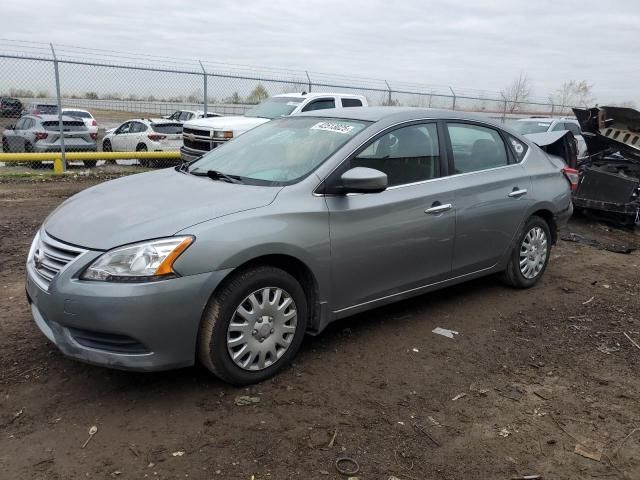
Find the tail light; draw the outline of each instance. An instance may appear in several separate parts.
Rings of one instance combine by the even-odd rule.
[[[94,119],[93,118],[91,125],[93,126],[97,126],[97,121]]]
[[[97,140],[97,132],[93,133],[90,133],[90,135],[93,140]]]
[[[150,140],[154,141],[158,141],[166,138],[166,135],[153,134],[149,134],[148,137]]]
[[[562,171],[565,177],[568,181],[572,192],[576,192],[579,181],[579,174],[578,170],[569,167],[565,167]]]
[[[48,133],[44,132],[36,132],[35,135],[35,140],[43,140],[47,138],[48,137]]]
[[[39,109],[38,111],[37,109],[33,111],[33,115],[40,115]]]

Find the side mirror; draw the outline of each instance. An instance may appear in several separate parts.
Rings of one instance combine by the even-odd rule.
[[[344,193],[376,193],[384,191],[388,185],[388,179],[386,174],[378,170],[365,167],[355,167],[342,174],[341,179],[341,191]]]

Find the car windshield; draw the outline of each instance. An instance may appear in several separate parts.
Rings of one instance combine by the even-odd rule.
[[[152,128],[154,132],[165,134],[181,134],[183,128],[182,124],[178,123],[163,123],[159,124],[151,124],[151,128]]]
[[[302,102],[302,98],[290,97],[272,97],[263,102],[246,112],[244,116],[251,117],[258,117],[272,119],[290,115]]]
[[[80,118],[92,118],[91,114],[87,112],[82,111],[68,110],[63,110],[63,114],[68,116]]]
[[[294,183],[310,173],[359,132],[369,125],[369,122],[341,119],[305,117],[290,117],[269,122],[251,130],[223,146],[213,150],[194,163],[189,169],[190,173],[204,175],[208,171],[215,171],[227,175],[240,177],[246,183],[261,185],[284,185]]]
[[[550,122],[536,121],[515,121],[511,126],[514,130],[521,134],[527,134],[540,133],[547,132],[551,124]]]

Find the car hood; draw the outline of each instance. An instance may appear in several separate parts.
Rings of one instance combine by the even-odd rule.
[[[281,188],[226,183],[179,172],[170,168],[158,171],[133,175],[107,182],[80,192],[64,202],[45,220],[44,228],[48,234],[64,242],[95,250],[106,250],[121,245],[149,239],[170,236],[194,224],[246,210],[258,208],[270,204]]]
[[[225,130],[244,131],[255,127],[269,121],[268,119],[255,117],[235,116],[228,116],[224,117],[214,117],[192,120],[184,123],[183,128],[195,127],[202,127],[220,130]]]

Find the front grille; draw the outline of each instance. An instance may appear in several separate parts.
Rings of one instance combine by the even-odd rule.
[[[60,242],[54,239],[42,232],[40,238],[38,245],[31,260],[33,263],[33,267],[44,287],[47,288],[56,275],[81,254],[85,252],[85,250]]]
[[[211,131],[207,130],[202,130],[185,127],[183,130],[184,135],[185,134],[191,134],[204,137],[211,137]]]
[[[216,144],[209,141],[192,140],[185,137],[184,136],[183,143],[185,147],[197,150],[204,151],[209,151],[213,148],[215,148]]]

